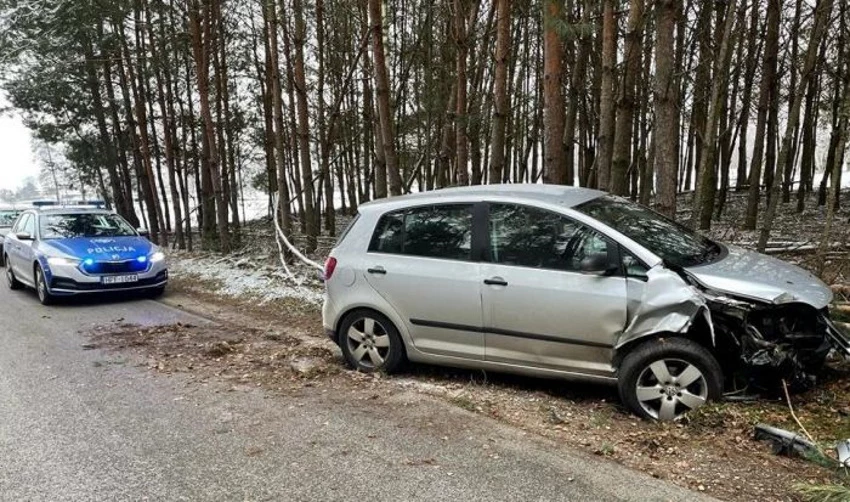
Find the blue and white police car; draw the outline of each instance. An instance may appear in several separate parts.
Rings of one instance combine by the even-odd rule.
[[[168,272],[164,253],[118,214],[103,208],[100,203],[72,206],[52,206],[42,205],[22,212],[6,237],[3,253],[7,265],[5,271],[8,286],[13,290],[28,286],[35,289],[42,304],[49,304],[61,296],[118,291],[146,291],[155,296],[163,292],[168,280]]]

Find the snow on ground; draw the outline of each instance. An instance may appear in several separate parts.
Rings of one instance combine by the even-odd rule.
[[[181,279],[197,278],[211,285],[211,292],[233,297],[247,297],[256,298],[260,304],[275,300],[293,298],[315,305],[321,305],[323,297],[323,286],[312,270],[295,269],[296,279],[289,277],[280,266],[269,265],[267,260],[258,259],[258,257],[223,257],[219,255],[204,254],[175,253],[169,256],[169,270],[174,277]]]

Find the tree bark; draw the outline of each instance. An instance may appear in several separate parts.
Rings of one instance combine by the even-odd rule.
[[[384,35],[383,20],[381,10],[381,0],[368,0],[369,14],[371,25],[374,59],[374,77],[377,96],[377,104],[384,155],[389,182],[389,190],[391,195],[402,195],[402,184],[395,144],[392,110],[389,98],[389,91],[390,87],[383,39]]]
[[[630,6],[627,30],[625,36],[625,65],[616,105],[616,122],[609,188],[611,192],[617,195],[627,195],[629,191],[628,177],[631,155],[633,122],[635,113],[635,87],[640,74],[642,50],[642,28],[644,12],[644,0],[631,0]]]
[[[653,141],[654,147],[654,170],[658,179],[659,212],[675,219],[676,211],[677,180],[678,174],[678,153],[676,147],[678,143],[679,123],[677,88],[674,76],[674,32],[681,0],[660,0],[656,6],[656,50],[654,98],[656,121]]]
[[[600,190],[609,190],[612,158],[612,152],[615,129],[614,84],[614,73],[617,60],[617,26],[614,11],[614,0],[603,0],[602,30],[601,75],[600,104],[598,140],[597,171],[597,185]]]
[[[544,167],[544,182],[555,184],[566,184],[566,168],[564,156],[564,126],[565,116],[564,101],[562,91],[562,83],[564,48],[559,31],[563,18],[563,0],[544,0],[543,4],[544,46],[543,85]]]

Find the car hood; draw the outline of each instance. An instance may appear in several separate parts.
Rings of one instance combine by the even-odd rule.
[[[799,267],[766,255],[730,246],[727,255],[719,261],[704,265],[690,267],[686,269],[695,279],[705,287],[741,297],[777,304],[797,302],[807,304],[819,309],[826,307],[832,300],[833,295],[831,290],[815,276]]]
[[[11,227],[0,227],[0,241],[2,241],[5,236],[11,229]]]
[[[144,237],[136,236],[126,237],[96,238],[79,238],[57,239],[42,241],[42,245],[46,247],[44,251],[48,253],[52,250],[66,256],[82,259],[91,258],[98,261],[120,261],[137,258],[141,256],[148,256],[155,251],[155,246]]]

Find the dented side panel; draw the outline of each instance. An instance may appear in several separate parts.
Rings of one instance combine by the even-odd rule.
[[[630,310],[627,326],[617,341],[616,346],[618,348],[632,341],[658,333],[686,333],[698,315],[706,315],[711,327],[710,316],[704,296],[694,287],[686,282],[680,275],[659,265],[647,271],[647,279],[639,293],[640,299],[633,298],[629,305],[634,305],[634,311]],[[635,290],[630,289],[630,293],[637,296]]]

